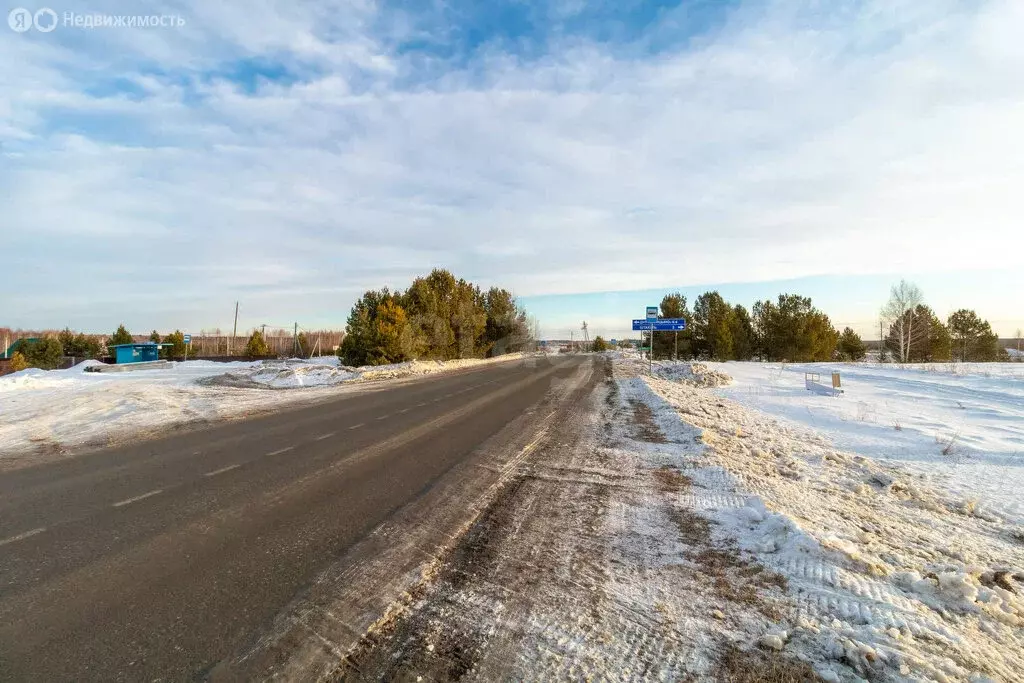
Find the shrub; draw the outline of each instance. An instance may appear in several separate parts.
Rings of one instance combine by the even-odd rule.
[[[246,345],[246,355],[250,358],[269,355],[269,349],[261,332],[257,330],[252,333]]]

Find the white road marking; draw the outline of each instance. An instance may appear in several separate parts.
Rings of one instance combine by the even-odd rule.
[[[291,446],[273,451],[266,454],[267,456],[271,456],[278,455],[292,450],[296,447],[292,446]]]
[[[45,527],[39,527],[8,538],[0,540],[0,546],[26,539],[46,531]]]
[[[365,426],[365,423],[360,423],[347,428],[350,430],[352,430]]]
[[[158,489],[130,498],[117,502],[112,505],[114,507],[120,507],[145,499],[162,493],[162,489]]]
[[[388,414],[384,414],[386,415],[379,416],[375,419],[378,420],[383,420],[388,418],[392,415]]]
[[[235,469],[241,466],[240,464],[235,464],[226,467],[205,473],[203,476],[210,477],[230,471]]]
[[[427,405],[427,402],[417,403],[417,407],[423,407]]]
[[[407,413],[409,410],[409,408],[408,408],[397,411],[400,414]]]
[[[330,433],[324,434],[315,438],[316,441],[324,440],[329,438],[335,435],[336,433],[337,432],[332,432]]]

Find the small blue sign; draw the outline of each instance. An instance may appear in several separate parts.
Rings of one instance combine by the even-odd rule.
[[[658,306],[647,306],[646,309],[646,317],[647,321],[654,321],[658,318],[659,308]]]
[[[616,339],[614,339],[614,338],[610,340],[610,344],[615,345],[618,343]]]
[[[183,341],[186,345],[191,343],[191,335],[189,334],[184,334],[183,337]]]
[[[662,319],[651,322],[641,319],[632,319],[632,330],[637,331],[649,331],[653,329],[655,331],[681,331],[686,329],[686,319],[676,318],[670,319]]]

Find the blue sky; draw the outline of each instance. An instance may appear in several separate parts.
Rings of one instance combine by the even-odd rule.
[[[961,306],[974,307],[1005,336],[1022,326],[1024,163],[1023,3],[1012,0],[705,1],[301,2],[294,0],[133,2],[48,3],[62,19],[52,33],[0,31],[0,190],[3,194],[0,327],[73,327],[102,333],[123,322],[134,330],[228,328],[238,299],[242,330],[260,324],[340,327],[358,294],[369,288],[403,286],[438,265],[481,284],[506,286],[521,296],[548,336],[563,336],[582,319],[611,336],[650,299],[677,288],[691,295],[712,287],[741,304],[790,290],[810,295],[836,321],[869,333],[891,282],[913,278],[941,316]],[[86,28],[62,22],[66,13],[167,15],[171,26]]]

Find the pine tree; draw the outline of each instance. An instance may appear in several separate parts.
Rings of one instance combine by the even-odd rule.
[[[846,327],[841,334],[839,340],[837,348],[841,358],[848,361],[859,361],[866,357],[866,346],[859,335],[851,327]]]
[[[592,345],[593,352],[602,352],[607,351],[610,347],[606,340],[602,336],[598,335],[594,338]]]
[[[246,355],[250,358],[262,357],[269,355],[269,349],[262,333],[258,330],[254,330],[247,342],[246,347]]]
[[[21,345],[19,350],[28,367],[34,367],[47,370],[59,368],[62,362],[64,349],[59,339],[54,336],[49,336],[42,339],[26,342]]]
[[[766,360],[783,360],[801,362],[826,361],[831,360],[840,336],[833,327],[827,315],[814,307],[810,298],[797,295],[781,294],[776,302],[760,301],[754,305],[753,323],[761,356]]]
[[[174,359],[185,359],[188,349],[184,339],[184,334],[179,330],[175,330],[164,338],[163,342],[171,345],[167,351],[167,357]]]
[[[963,361],[976,361],[981,362],[998,360],[1005,354],[1005,350],[1000,348],[998,337],[993,331],[988,321],[982,319],[972,310],[960,309],[949,316],[948,321],[949,327],[952,337],[953,348],[958,360]]]
[[[409,360],[412,343],[412,332],[409,326],[406,312],[398,302],[396,298],[389,298],[381,303],[375,323],[374,345],[369,355],[368,364],[375,365],[397,363]]]
[[[133,336],[128,331],[122,323],[107,341],[108,347],[126,344],[130,344],[134,342]]]
[[[16,372],[27,369],[29,365],[24,355],[19,351],[15,351],[11,356],[10,368],[14,372]]]

